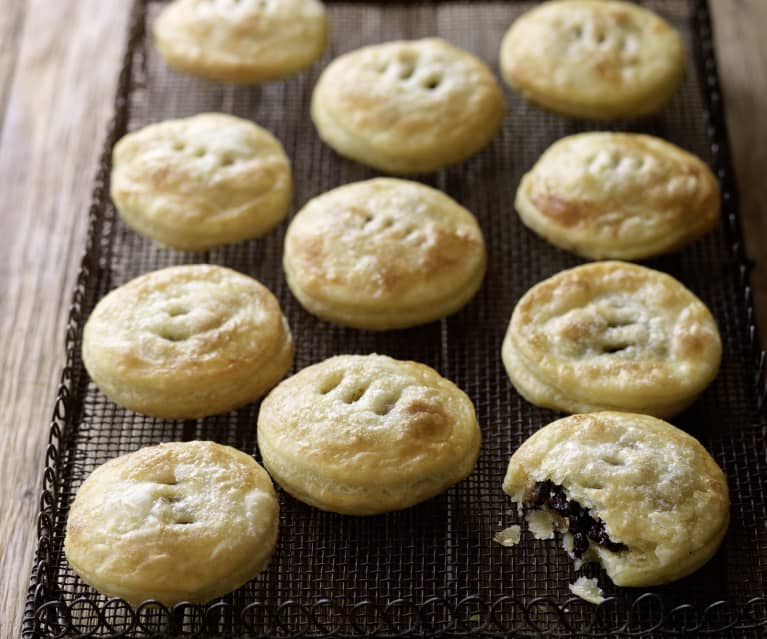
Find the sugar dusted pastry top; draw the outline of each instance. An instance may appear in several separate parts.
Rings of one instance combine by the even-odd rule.
[[[318,0],[177,0],[168,5],[160,14],[154,25],[155,42],[161,55],[172,68],[213,80],[245,84],[257,83],[282,78],[309,66],[322,55],[327,43],[327,20],[324,7]]]
[[[112,291],[99,302],[86,323],[83,340],[83,359],[88,372],[102,391],[116,402],[137,411],[168,418],[193,418],[218,413],[255,400],[277,383],[290,366],[293,351],[290,331],[277,301],[267,288],[254,279],[224,267],[209,265],[188,265],[172,267],[145,274]]]
[[[543,3],[524,14],[513,23],[501,44],[500,59],[503,74],[508,83],[529,99],[557,112],[575,117],[606,119],[643,115],[657,111],[668,100],[681,78],[684,68],[684,47],[680,35],[660,16],[633,3],[616,0],[556,0]]]
[[[439,493],[471,472],[479,452],[480,434],[471,400],[454,384],[429,367],[416,362],[400,361],[381,355],[343,355],[334,357],[304,369],[283,382],[263,401],[258,423],[258,441],[265,465],[277,482],[297,498],[324,509],[349,514],[371,514],[404,508]]]
[[[706,306],[677,280],[661,272],[625,262],[597,262],[563,271],[531,288],[520,300],[513,312],[503,347],[504,363],[517,389],[533,403],[571,412],[583,412],[604,409],[623,409],[663,416],[676,413],[688,405],[716,377],[721,357],[721,342],[715,321]]]
[[[714,554],[727,528],[729,517],[728,489],[722,470],[696,439],[667,423],[649,416],[615,412],[600,412],[571,416],[554,422],[535,432],[511,457],[502,488],[519,504],[529,503],[536,483],[548,480],[564,488],[568,498],[589,509],[593,518],[602,520],[611,540],[625,544],[627,549],[615,552],[593,543],[589,546],[615,583],[622,586],[655,585],[675,580],[695,570]]]
[[[192,117],[155,123],[125,136],[114,146],[111,195],[125,221],[137,231],[166,245],[185,250],[201,250],[262,235],[282,220],[289,210],[292,193],[290,163],[279,141],[266,130],[247,120],[220,113],[204,113]]]
[[[524,222],[554,244],[591,258],[639,259],[670,250],[695,239],[707,231],[718,221],[720,208],[718,183],[708,167],[698,158],[667,142],[652,136],[627,133],[594,132],[578,134],[561,139],[548,149],[522,181],[517,193],[516,206]]]
[[[312,100],[312,117],[322,138],[343,155],[382,170],[402,174],[432,171],[449,164],[460,162],[487,144],[499,128],[505,112],[505,100],[495,77],[489,68],[476,57],[437,37],[418,40],[390,42],[361,48],[336,58],[324,71],[315,88]]]
[[[286,234],[284,263],[290,287],[308,309],[321,317],[362,328],[382,329],[424,323],[458,310],[476,291],[484,275],[486,258],[482,235],[474,216],[445,194],[416,182],[387,178],[377,178],[340,187],[314,198],[294,218]]]
[[[203,603],[237,588],[263,569],[271,554],[277,539],[279,506],[269,476],[248,454],[211,442],[194,441],[160,444],[112,459],[95,470],[79,489],[70,510],[64,549],[68,560],[85,582],[107,595],[123,597],[134,604],[154,597],[167,604],[188,600]]]

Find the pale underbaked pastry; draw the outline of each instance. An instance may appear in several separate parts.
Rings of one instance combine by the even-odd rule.
[[[114,147],[111,180],[111,196],[124,221],[137,232],[168,246],[184,250],[202,250],[229,243],[261,236],[278,224],[287,214],[292,199],[292,184],[290,163],[279,141],[267,131],[251,122],[226,114],[206,113],[187,118],[156,123],[126,135]]]
[[[578,118],[609,119],[647,115],[658,111],[672,95],[684,74],[685,54],[681,36],[660,16],[633,3],[616,0],[557,0],[546,2],[524,14],[513,23],[503,40],[500,51],[500,64],[505,80],[526,98],[557,113]]]
[[[84,328],[82,354],[85,367],[98,388],[114,402],[137,412],[169,419],[191,419],[224,412],[256,400],[274,386],[292,365],[293,344],[289,328],[275,297],[258,281],[227,268],[210,265],[173,266],[145,274],[110,292],[95,307]]]
[[[328,39],[327,19],[323,4],[317,0],[177,0],[167,6],[157,18],[154,27],[155,44],[164,61],[173,69],[212,80],[240,84],[253,84],[283,78],[310,66],[324,53]]]
[[[258,419],[258,443],[264,464],[276,482],[297,499],[321,509],[349,515],[369,515],[406,508],[440,493],[470,474],[478,457],[481,437],[472,402],[458,387],[425,365],[374,354],[337,356],[304,369],[277,386],[263,402]]]
[[[182,601],[203,603],[234,590],[263,570],[272,554],[278,535],[279,505],[269,476],[252,457],[231,447],[204,441],[162,444],[145,448],[113,459],[94,470],[79,489],[69,512],[64,548],[67,559],[82,580],[104,594],[121,597],[134,604],[152,598],[169,605]]]
[[[290,289],[308,311],[326,320],[363,329],[380,330],[406,327],[428,322],[452,313],[466,304],[480,287],[485,272],[486,258],[482,234],[474,216],[445,194],[416,182],[387,178],[378,178],[339,187],[314,198],[296,215],[287,231],[285,242],[284,267]]]
[[[531,288],[516,304],[502,347],[502,355],[506,370],[517,391],[533,404],[568,412],[586,412],[609,409],[637,412],[663,417],[674,415],[688,406],[717,375],[723,349],[716,323],[706,306],[677,280],[661,272],[625,262],[597,262],[563,271]]]
[[[311,112],[320,137],[340,154],[375,168],[392,173],[405,174],[432,171],[464,160],[488,144],[500,128],[505,112],[505,100],[493,72],[478,58],[437,38],[409,41],[396,41],[362,48],[336,58],[322,73],[313,93]]]
[[[720,211],[719,184],[710,170],[699,158],[654,136],[626,133],[594,132],[565,137],[550,147],[523,178],[516,195],[516,208],[523,222],[534,231],[557,246],[591,258],[641,259],[679,248],[704,234],[718,222]]]
[[[729,522],[729,501],[727,484],[721,469],[697,440],[666,422],[644,415],[616,412],[600,412],[567,417],[554,422],[536,432],[512,455],[502,488],[519,507],[528,509],[528,519],[538,520],[537,537],[546,537],[544,528],[553,526],[567,532],[564,545],[577,560],[599,560],[615,584],[621,586],[652,586],[674,581],[696,570],[713,556],[724,536]]]

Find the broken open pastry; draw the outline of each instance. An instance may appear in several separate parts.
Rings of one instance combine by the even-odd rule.
[[[599,561],[615,584],[621,586],[652,586],[674,581],[698,569],[713,556],[722,540],[729,522],[729,501],[727,485],[722,470],[697,440],[666,422],[646,415],[616,412],[599,412],[569,416],[551,423],[526,440],[511,458],[502,488],[527,515],[529,527],[537,538],[552,538],[556,529],[565,533],[565,547],[576,562],[576,568],[586,561]]]

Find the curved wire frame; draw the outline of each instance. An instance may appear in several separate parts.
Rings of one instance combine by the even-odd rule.
[[[728,631],[767,629],[767,597],[755,597],[736,607],[725,601],[714,602],[700,611],[688,604],[667,608],[662,597],[655,593],[646,593],[637,597],[625,612],[621,624],[607,623],[614,615],[610,608],[616,601],[613,597],[589,608],[590,619],[585,625],[579,613],[575,626],[571,612],[584,603],[578,597],[559,602],[547,597],[536,598],[526,603],[507,595],[490,602],[473,595],[452,603],[441,597],[431,597],[419,603],[399,598],[385,604],[365,599],[349,607],[326,598],[308,602],[289,600],[276,605],[257,601],[240,608],[222,600],[205,606],[184,602],[168,607],[152,599],[134,608],[122,599],[113,598],[99,604],[84,596],[70,602],[50,601],[39,606],[34,613],[34,635],[52,639],[102,637],[218,636],[223,637],[243,636],[267,638],[278,637],[348,638],[443,637],[483,636],[492,637],[546,636],[557,637],[608,637],[612,636],[641,637],[658,632],[671,636],[699,636],[720,637]]]

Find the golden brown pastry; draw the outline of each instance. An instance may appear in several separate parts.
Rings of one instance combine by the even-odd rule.
[[[327,19],[323,4],[317,0],[176,0],[163,9],[154,26],[154,39],[158,50],[165,62],[173,69],[212,80],[240,84],[254,84],[286,77],[311,65],[321,56],[327,46]]]
[[[503,75],[507,82],[529,100],[563,115],[580,118],[607,119],[641,116],[659,111],[672,95],[683,75],[685,55],[681,37],[668,23],[656,14],[633,3],[616,0],[557,0],[543,3],[524,14],[513,23],[503,40],[500,52],[500,62]]]
[[[720,210],[719,186],[713,174],[700,159],[667,142],[652,136],[628,133],[595,132],[578,134],[560,139],[545,152],[530,172],[524,176],[517,192],[515,205],[523,222],[534,231],[557,246],[591,258],[641,259],[678,248],[704,234],[718,222]]]
[[[116,403],[141,413],[169,419],[190,419],[225,412],[260,398],[284,376],[292,364],[293,344],[288,325],[274,296],[256,280],[224,267],[209,265],[188,265],[172,267],[145,274],[110,292],[95,307],[84,328],[82,355],[84,364],[94,382],[104,394]]]
[[[229,243],[261,236],[278,224],[287,214],[292,198],[292,181],[289,161],[279,141],[264,129],[246,120],[220,113],[206,113],[183,119],[169,120],[148,126],[124,136],[114,147],[111,180],[111,196],[122,218],[134,230],[165,245],[182,250],[203,250]]]
[[[326,68],[318,81],[313,94],[311,112],[320,137],[340,154],[383,171],[399,174],[429,172],[464,160],[488,144],[500,128],[505,112],[505,99],[492,71],[478,58],[436,37],[412,41],[397,41],[362,48],[338,57]]]
[[[552,528],[565,532],[565,546],[573,557],[581,561],[599,560],[615,584],[621,586],[653,586],[674,581],[696,570],[711,558],[722,541],[729,523],[729,501],[727,484],[721,469],[696,439],[667,423],[646,415],[616,412],[599,412],[562,418],[541,429],[523,443],[511,458],[502,488],[520,508],[526,508],[537,537],[552,537]]]
[[[263,402],[258,420],[258,444],[265,465],[274,479],[289,493],[301,501],[321,509],[349,515],[369,515],[406,508],[440,493],[470,474],[478,456],[481,437],[472,402],[460,389],[427,366],[374,354],[366,356],[352,355],[337,356],[304,369],[275,388]]]
[[[147,447],[111,460],[96,469],[79,488],[68,517],[64,549],[68,561],[83,581],[106,595],[121,597],[133,604],[152,598],[169,605],[184,601],[203,603],[236,589],[263,570],[272,554],[278,535],[279,505],[269,476],[248,454],[212,442],[192,441]]]
[[[289,287],[304,307],[313,314],[332,322],[370,330],[401,328],[429,322],[455,312],[469,301],[480,287],[484,275],[486,260],[483,238],[475,217],[445,194],[416,182],[387,178],[377,178],[340,187],[314,198],[295,216],[286,234],[284,264]]]
[[[661,272],[625,262],[597,262],[563,271],[531,288],[519,301],[513,312],[502,348],[503,361],[512,383],[521,395],[536,405],[573,413],[603,410],[624,410],[664,417],[676,414],[692,403],[717,374],[722,354],[721,340],[715,321],[706,306],[677,280]]]

